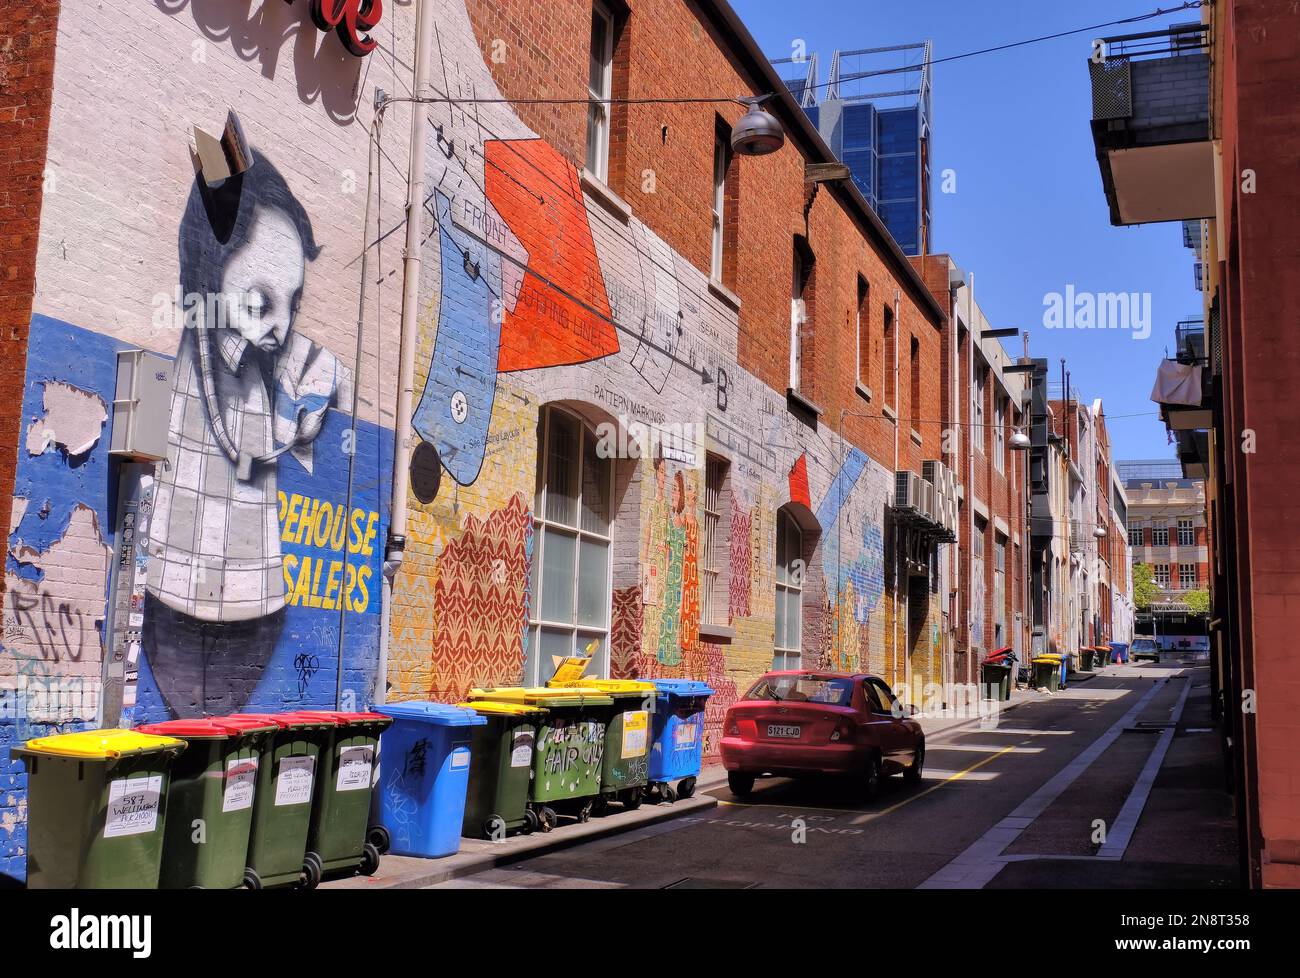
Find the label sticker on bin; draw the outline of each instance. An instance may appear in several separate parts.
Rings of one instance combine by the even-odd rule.
[[[530,729],[516,730],[512,739],[512,746],[510,766],[514,768],[530,766],[534,747],[534,735]]]
[[[222,808],[222,812],[231,812],[249,809],[253,804],[259,759],[257,755],[244,758],[233,758],[228,761]]]
[[[682,749],[693,747],[698,740],[699,730],[697,722],[679,724],[674,731],[674,749]]]
[[[104,834],[105,839],[155,832],[162,793],[162,775],[144,775],[113,780],[110,784],[108,806]]]
[[[283,757],[280,762],[274,805],[277,807],[310,803],[312,798],[315,757],[308,755]]]
[[[469,766],[470,760],[470,752],[467,748],[459,747],[452,751],[450,759],[450,767],[453,769],[465,768]]]
[[[629,711],[622,714],[623,727],[621,757],[626,758],[640,757],[645,755],[648,741],[648,711]]]
[[[374,749],[368,745],[339,745],[339,760],[336,792],[366,790],[371,783]]]

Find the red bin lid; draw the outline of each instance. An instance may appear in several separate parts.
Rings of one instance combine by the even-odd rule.
[[[318,723],[331,723],[337,726],[343,726],[348,722],[345,714],[338,711],[320,710],[300,710],[288,715],[308,721]]]
[[[136,728],[137,732],[151,735],[175,737],[185,739],[225,739],[231,736],[234,731],[211,719],[198,718],[194,719],[177,719],[142,725]]]
[[[273,724],[281,729],[314,725],[321,725],[325,722],[322,718],[303,715],[296,713],[245,713],[241,714],[233,714],[226,717],[217,718],[224,722],[231,720],[237,721],[250,720]]]
[[[278,729],[279,725],[269,717],[264,719],[251,715],[231,715],[231,716],[211,718],[213,722],[226,728],[234,735]]]

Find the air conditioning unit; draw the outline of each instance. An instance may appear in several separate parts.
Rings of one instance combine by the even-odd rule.
[[[918,510],[919,494],[919,487],[922,481],[917,475],[909,470],[895,472],[895,488],[893,505],[895,509],[914,512]]]

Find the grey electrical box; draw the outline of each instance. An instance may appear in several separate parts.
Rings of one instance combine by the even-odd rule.
[[[173,360],[142,350],[127,350],[118,352],[116,387],[113,411],[110,454],[133,459],[156,461],[167,456]]]

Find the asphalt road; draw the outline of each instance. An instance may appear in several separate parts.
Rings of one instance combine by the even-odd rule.
[[[750,798],[740,801],[723,786],[710,790],[720,804],[710,811],[445,883],[440,888],[709,887],[850,887],[1119,885],[1225,886],[1234,884],[1233,824],[1223,791],[1214,731],[1208,729],[1208,670],[1203,666],[1110,667],[1105,674],[1008,711],[996,724],[928,732],[925,778],[916,786],[892,777],[877,801],[864,804],[847,785],[764,779]]]

